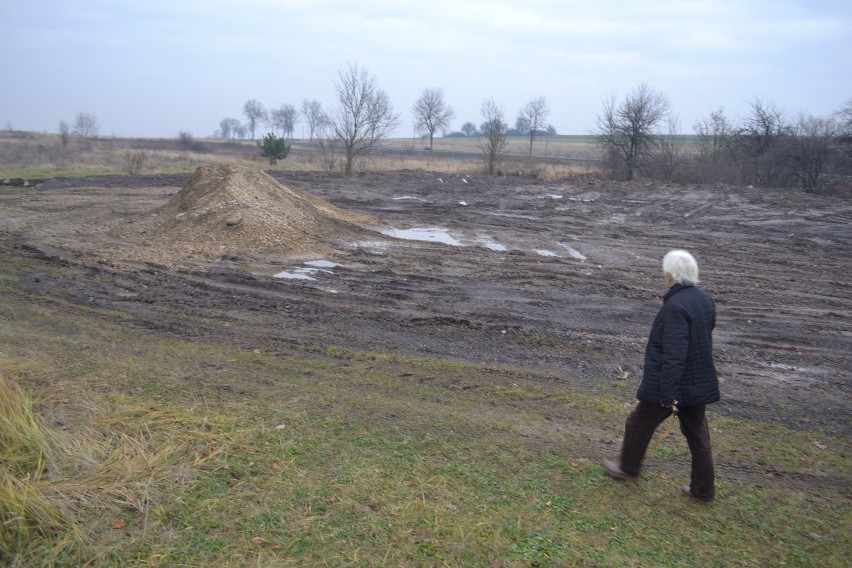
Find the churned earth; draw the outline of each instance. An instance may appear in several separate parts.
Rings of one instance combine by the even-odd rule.
[[[670,248],[686,248],[698,257],[702,284],[718,301],[716,352],[724,397],[713,412],[830,433],[848,441],[852,361],[852,201],[787,190],[602,181],[544,182],[521,176],[488,177],[405,171],[369,174],[348,179],[323,174],[257,173],[249,181],[265,188],[255,204],[251,185],[223,198],[222,187],[207,184],[205,202],[185,193],[193,178],[185,175],[53,179],[0,191],[0,245],[6,254],[29,259],[17,273],[19,287],[79,304],[109,307],[129,316],[131,323],[158,333],[221,338],[243,345],[285,350],[324,345],[358,350],[415,354],[512,367],[512,380],[549,381],[595,391],[620,392],[627,403],[638,385],[646,334],[665,290],[659,261]],[[544,399],[535,402],[553,424],[570,427],[558,406]],[[591,458],[612,454],[618,449],[618,432],[588,450]],[[246,228],[260,216],[266,218],[262,247]],[[308,232],[300,223],[307,202],[319,213]],[[281,205],[278,187],[294,200]],[[454,389],[435,376],[435,388]]]

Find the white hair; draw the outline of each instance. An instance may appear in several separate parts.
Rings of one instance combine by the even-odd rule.
[[[698,267],[697,262],[691,254],[683,250],[674,250],[667,253],[664,257],[662,263],[664,273],[670,275],[675,282],[687,286],[692,286],[698,283]]]

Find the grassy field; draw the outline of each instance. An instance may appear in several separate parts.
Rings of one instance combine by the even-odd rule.
[[[228,161],[276,171],[325,171],[325,166],[321,154],[312,142],[298,140],[292,141],[290,155],[273,166],[261,156],[255,142],[249,140],[237,141],[215,139],[195,140],[188,146],[181,145],[177,139],[136,139],[100,138],[84,141],[72,140],[64,146],[57,134],[0,131],[0,180],[18,178],[29,180],[58,177],[75,177],[95,175],[158,174],[190,173],[203,164],[212,161]],[[481,174],[485,168],[477,138],[436,138],[432,153],[423,149],[429,141],[410,139],[388,139],[367,158],[359,159],[356,165],[359,171],[422,170],[456,174]],[[579,173],[587,173],[596,169],[597,148],[590,136],[557,136],[535,141],[533,158],[528,158],[528,138],[510,138],[501,168],[507,173],[522,171],[536,174],[545,179],[569,178]]]
[[[12,566],[607,566],[847,566],[850,553],[848,487],[792,488],[781,479],[720,476],[717,502],[710,508],[679,495],[680,479],[671,479],[652,467],[637,484],[610,481],[587,454],[602,435],[618,438],[629,402],[609,393],[555,384],[529,370],[340,349],[332,345],[262,349],[197,339],[187,340],[132,327],[122,313],[86,307],[20,290],[17,273],[26,261],[0,251],[0,521],[0,564]],[[788,472],[805,472],[818,460],[846,478],[849,464],[841,443],[824,434],[714,416],[716,453],[744,460],[770,459]],[[541,396],[559,401],[572,428],[556,431],[534,408]],[[658,463],[687,455],[681,436],[672,435],[648,459]],[[47,278],[54,267],[38,265]]]

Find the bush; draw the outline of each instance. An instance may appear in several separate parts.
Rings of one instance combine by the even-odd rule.
[[[180,131],[178,134],[178,142],[181,147],[189,150],[193,149],[194,138],[191,132],[185,131]]]
[[[283,138],[278,138],[272,133],[268,133],[264,138],[262,142],[258,140],[257,144],[261,151],[261,155],[270,159],[270,165],[274,165],[278,160],[286,158],[290,150],[290,146],[288,146]]]
[[[124,168],[127,173],[134,176],[140,172],[143,165],[147,158],[146,152],[139,151],[131,152],[129,151],[125,153],[124,160]]]

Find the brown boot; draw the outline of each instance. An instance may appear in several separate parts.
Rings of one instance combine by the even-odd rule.
[[[715,500],[712,498],[708,499],[702,498],[694,494],[691,489],[690,485],[682,485],[682,492],[686,495],[706,504],[711,504]]]
[[[616,462],[609,460],[605,460],[602,462],[602,466],[609,475],[614,478],[620,480],[634,480],[639,476],[628,474],[622,471],[620,467]]]

